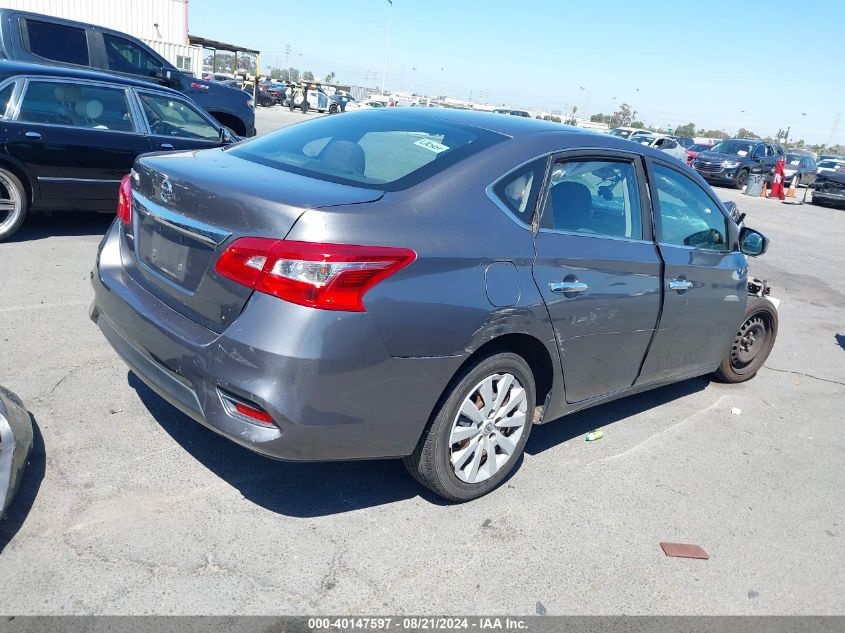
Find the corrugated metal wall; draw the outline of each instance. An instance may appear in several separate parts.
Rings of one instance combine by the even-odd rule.
[[[142,40],[175,65],[180,68],[179,57],[190,57],[193,74],[200,75],[202,68],[202,48],[188,45],[188,0],[0,0],[0,5],[7,8],[30,11],[102,26],[130,34]]]
[[[128,33],[142,39],[188,45],[188,0],[2,0],[0,4],[5,7],[35,12],[95,24]]]

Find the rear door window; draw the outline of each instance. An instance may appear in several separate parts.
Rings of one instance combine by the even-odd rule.
[[[85,29],[56,23],[30,19],[26,19],[25,24],[30,52],[45,59],[86,66],[90,65],[87,38]]]
[[[642,239],[642,224],[636,171],[632,163],[619,161],[559,161],[553,166],[550,178],[550,183],[540,227],[561,231],[633,239]]]
[[[121,89],[75,82],[30,80],[27,84],[21,103],[17,120],[26,122],[67,126],[97,130],[134,131],[134,126],[125,90]]]
[[[158,76],[158,72],[163,66],[161,61],[137,44],[127,39],[110,34],[104,33],[103,38],[109,69],[114,71],[154,78]]]

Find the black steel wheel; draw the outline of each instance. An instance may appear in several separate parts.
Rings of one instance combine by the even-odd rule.
[[[748,178],[748,170],[742,168],[738,173],[735,179],[735,187],[738,189],[742,189],[746,185]]]
[[[716,373],[716,377],[723,382],[736,383],[750,380],[765,363],[773,347],[777,335],[778,317],[774,304],[765,297],[750,297],[745,318],[735,336],[728,353]]]

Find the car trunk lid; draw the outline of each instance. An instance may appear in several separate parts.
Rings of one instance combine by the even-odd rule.
[[[253,291],[218,274],[213,267],[228,244],[240,237],[249,236],[283,239],[306,209],[374,201],[384,195],[381,191],[352,187],[319,180],[242,160],[222,150],[209,151],[147,156],[137,160],[134,170],[132,227],[128,241],[133,255],[125,264],[128,274],[152,294],[173,309],[211,330],[221,332],[239,315]]]

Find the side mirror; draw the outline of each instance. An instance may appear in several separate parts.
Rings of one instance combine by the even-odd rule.
[[[767,250],[769,243],[769,239],[759,232],[749,228],[743,227],[740,232],[739,240],[740,250],[743,254],[754,257],[764,254]]]
[[[228,127],[223,126],[220,130],[220,142],[227,145],[235,142],[237,137]]]

